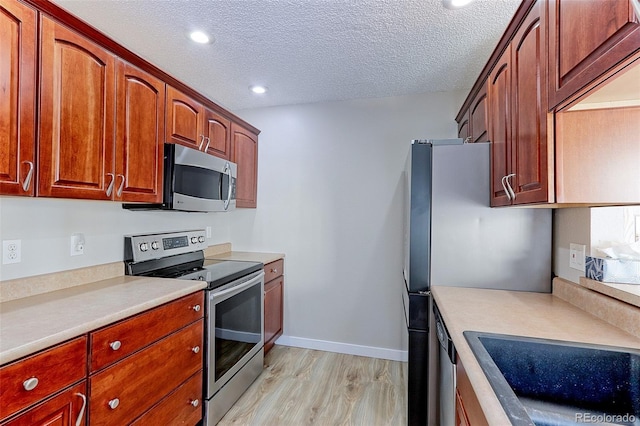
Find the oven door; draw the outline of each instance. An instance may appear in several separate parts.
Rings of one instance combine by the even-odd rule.
[[[166,166],[166,172],[170,175],[164,178],[170,183],[168,190],[171,194],[171,204],[173,209],[191,211],[226,211],[235,209],[235,202],[237,165],[228,161],[191,148],[173,144],[167,144],[168,150],[167,159],[173,162]]]
[[[264,294],[264,271],[259,271],[209,292],[208,307],[207,357],[207,400],[211,397],[227,382],[259,351],[263,351],[264,337],[263,312]]]

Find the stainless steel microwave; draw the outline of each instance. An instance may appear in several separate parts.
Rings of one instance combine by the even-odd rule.
[[[214,212],[234,210],[236,206],[236,189],[237,165],[231,162],[185,146],[174,144],[164,144],[164,161],[163,202],[155,204],[123,204],[124,208],[134,210],[148,210],[152,209],[173,210],[193,212]]]

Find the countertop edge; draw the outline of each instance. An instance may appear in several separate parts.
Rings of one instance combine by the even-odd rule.
[[[206,289],[206,282],[194,281],[187,286],[183,286],[184,281],[181,281],[181,285],[172,290],[144,301],[135,303],[118,310],[105,315],[102,315],[85,320],[76,326],[66,328],[58,332],[34,339],[6,350],[0,348],[0,366],[9,363],[72,339],[127,318],[201,290]],[[92,284],[97,284],[110,280],[107,280],[81,286],[90,292]]]

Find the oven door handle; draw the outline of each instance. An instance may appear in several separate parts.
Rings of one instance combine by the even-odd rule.
[[[246,282],[243,283],[218,292],[212,290],[210,298],[214,303],[220,301],[220,299],[224,299],[235,295],[251,287],[262,280],[264,276],[264,272],[261,272],[260,274]]]

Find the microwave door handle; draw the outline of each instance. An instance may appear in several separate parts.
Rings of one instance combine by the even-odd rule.
[[[224,204],[224,209],[227,210],[229,206],[232,196],[233,183],[232,181],[231,168],[228,162],[227,162],[224,169],[223,173],[228,175],[229,179],[228,188],[228,194]]]

